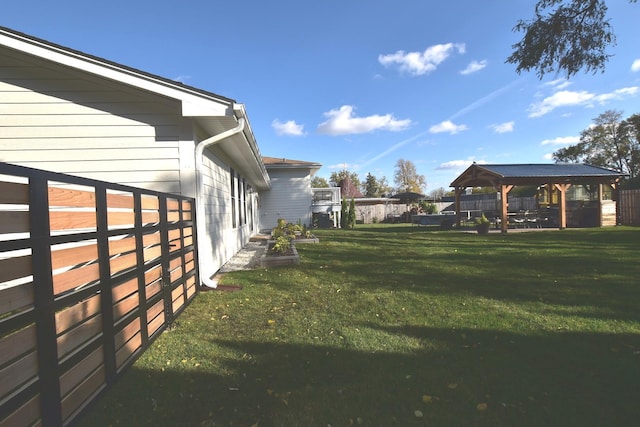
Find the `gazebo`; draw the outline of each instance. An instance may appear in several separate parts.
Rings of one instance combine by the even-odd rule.
[[[583,185],[592,188],[597,187],[597,199],[600,209],[600,224],[602,225],[605,186],[610,186],[612,195],[616,193],[618,182],[627,175],[607,168],[583,164],[570,164],[566,163],[550,164],[479,164],[474,163],[470,166],[449,185],[455,189],[455,207],[458,227],[460,224],[461,217],[460,208],[460,199],[466,188],[471,187],[493,187],[499,194],[501,208],[499,213],[502,233],[506,233],[508,229],[508,193],[515,186],[523,185],[530,186],[542,186],[546,188],[545,196],[551,202],[553,193],[557,194],[558,216],[558,225],[560,229],[566,228],[567,224],[566,192],[573,185]],[[606,205],[613,204],[614,222],[616,209],[615,201],[611,200]]]

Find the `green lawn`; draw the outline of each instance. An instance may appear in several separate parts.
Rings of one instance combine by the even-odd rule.
[[[298,267],[240,272],[225,275],[223,284],[243,286],[240,292],[202,292],[177,321],[174,328],[164,333],[79,424],[89,426],[124,425],[182,426],[412,426],[632,426],[640,421],[640,228],[615,228],[481,235],[406,226],[359,226],[354,230],[319,230],[320,244],[298,245],[302,261]]]

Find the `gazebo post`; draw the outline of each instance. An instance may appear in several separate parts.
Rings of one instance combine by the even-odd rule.
[[[502,184],[500,185],[501,205],[501,233],[507,233],[508,229],[508,195],[509,191],[513,188],[513,185],[508,185]]]
[[[567,221],[566,204],[566,192],[571,186],[571,184],[562,184],[556,183],[555,186],[558,190],[559,218],[558,217],[559,223],[559,229],[565,229]]]
[[[463,187],[457,186],[459,187],[455,187],[455,201],[456,223],[456,228],[460,230],[461,222],[461,217],[460,208],[461,204],[460,197],[462,193],[465,189],[465,187]]]

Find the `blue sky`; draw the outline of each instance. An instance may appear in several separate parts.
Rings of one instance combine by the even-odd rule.
[[[561,147],[578,142],[580,131],[588,127],[596,116],[609,109],[622,110],[625,117],[640,112],[640,53],[637,25],[640,20],[640,4],[609,0],[609,13],[618,43],[608,49],[613,56],[604,74],[580,74],[566,81],[563,76],[549,76],[540,82],[534,73],[517,74],[513,65],[504,63],[521,34],[511,31],[518,19],[530,19],[535,2],[509,0],[438,2],[420,0],[390,1],[367,0],[307,2],[250,0],[242,2],[207,0],[116,0],[97,2],[69,0],[22,0],[3,3],[0,22],[2,26],[225,96],[245,104],[262,155],[322,163],[318,176],[328,178],[333,171],[344,169],[358,173],[362,181],[368,172],[393,184],[394,167],[398,159],[411,160],[427,181],[426,193],[445,186],[473,161],[489,163],[549,163],[551,153]]]

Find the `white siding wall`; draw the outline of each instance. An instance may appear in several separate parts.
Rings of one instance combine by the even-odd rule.
[[[179,104],[166,99],[139,91],[129,90],[100,79],[32,60],[28,61],[0,48],[0,161],[169,192],[180,193],[180,158],[179,141],[189,137],[190,125],[177,115]]]
[[[179,102],[111,82],[35,59],[28,59],[0,46],[0,161],[80,176],[195,197],[194,130],[192,122],[182,118]],[[205,160],[205,201],[207,216],[207,253],[199,254],[213,272],[217,270],[247,242],[250,236],[249,221],[243,226],[232,227],[229,165],[209,151]],[[255,207],[254,214],[258,221]]]
[[[198,255],[205,260],[210,271],[216,271],[247,243],[252,234],[249,218],[242,226],[237,220],[234,228],[232,217],[231,179],[230,166],[209,150],[206,149],[204,163],[204,193],[207,234],[210,240],[205,244],[207,253]],[[240,188],[236,183],[236,193]],[[236,217],[238,211],[236,205]],[[254,221],[255,219],[255,207],[254,209]],[[246,213],[249,214],[249,208]]]
[[[262,229],[270,229],[276,226],[278,218],[284,218],[287,222],[296,223],[300,220],[303,225],[310,226],[312,221],[311,214],[311,210],[312,196],[310,171],[307,169],[269,169],[269,174],[272,186],[270,191],[265,192],[261,194],[261,207],[260,216]]]

